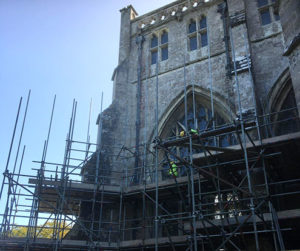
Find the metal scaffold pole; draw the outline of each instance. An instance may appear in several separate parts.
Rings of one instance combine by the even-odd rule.
[[[101,173],[99,173],[100,169],[101,153],[102,145],[101,147],[102,141],[102,118],[103,98],[103,93],[102,91],[101,98],[100,118],[99,125],[99,130],[100,134],[99,137],[100,141],[98,143],[98,147],[96,153],[97,155],[96,160],[95,173],[94,184],[92,202],[91,219],[90,228],[90,232],[92,233],[94,232],[94,228],[96,209],[96,204],[97,194],[101,185],[103,181],[99,179]],[[99,233],[97,234],[96,232],[96,236],[100,236],[101,227],[101,223],[99,219],[99,224],[98,229]],[[94,248],[94,244],[92,241],[90,244],[90,250]],[[102,207],[102,201],[100,207]],[[93,240],[93,237],[90,239]]]
[[[140,140],[140,136],[141,106],[141,100],[142,70],[142,53],[144,38],[142,35],[140,35],[136,37],[136,43],[138,46],[138,58],[137,79],[137,91],[136,96],[137,100],[136,111],[136,141],[135,148],[136,146],[135,159],[135,182],[138,183],[140,177],[139,169],[138,169],[140,161],[139,160],[140,150],[139,152]]]
[[[14,166],[12,174],[14,177],[15,173],[17,164],[19,153],[20,148],[22,140],[24,129],[27,116],[28,108],[30,99],[31,91],[32,90],[29,90],[27,98],[25,111],[23,120],[22,125],[21,131],[18,144],[17,151],[15,159]],[[16,198],[14,194],[16,193],[17,187],[18,186],[16,186],[12,188],[13,190],[13,195],[12,202],[10,207],[9,220],[8,222],[10,222],[10,218],[12,213],[12,211],[14,207],[16,202]],[[24,147],[23,152],[21,159],[21,163],[22,162],[24,154],[24,152],[25,148]],[[19,177],[19,172],[18,175],[17,177]],[[20,173],[20,170],[19,171]]]
[[[187,105],[188,107],[187,100],[187,93],[186,72],[186,55],[184,55],[184,95],[185,123],[186,135],[188,135],[189,139],[189,163],[190,161],[188,168],[189,168],[189,172],[188,173],[190,177],[188,178],[190,179],[189,194],[191,198],[189,198],[190,204],[192,205],[191,209],[192,225],[191,231],[192,231],[193,246],[192,250],[196,251],[198,250],[196,224],[196,215],[195,200],[194,191],[195,193],[194,186],[194,169],[192,168],[193,164],[193,155],[192,140],[192,136],[189,131],[187,120],[187,109],[188,111]],[[193,101],[194,99],[194,92],[193,94]]]
[[[14,139],[18,122],[20,112],[22,101],[22,97],[21,97],[19,102],[17,114],[15,123],[12,137],[9,150],[8,156],[6,164],[4,173],[8,172],[8,165],[9,167],[10,158],[14,141]],[[4,174],[2,183],[1,188],[0,195],[0,199],[1,201],[4,186],[5,180],[5,176]]]
[[[159,197],[158,190],[158,149],[156,146],[155,151],[155,251],[158,251],[158,228],[159,226],[158,209],[159,200],[158,195]],[[158,59],[157,57],[156,64],[156,85],[155,92],[156,100],[155,119],[155,129],[156,141],[160,140],[159,139],[158,128],[158,84]]]
[[[65,151],[61,175],[61,180],[59,190],[58,188],[59,197],[57,205],[57,215],[55,221],[55,229],[54,233],[55,245],[55,251],[59,250],[60,243],[62,236],[60,233],[64,205],[68,203],[65,202],[65,193],[68,181],[68,171],[69,167],[70,159],[72,144],[74,130],[76,114],[77,107],[77,103],[74,98],[72,108],[72,111],[70,121],[68,134],[67,135]]]
[[[142,203],[143,204],[142,209],[142,213],[143,221],[142,226],[143,224],[143,247],[145,242],[146,236],[146,226],[147,222],[146,218],[147,214],[146,199],[145,195],[147,182],[147,169],[146,171],[147,165],[147,133],[148,125],[147,127],[148,121],[147,119],[148,115],[148,93],[147,89],[148,79],[148,75],[146,72],[146,78],[144,84],[144,104],[145,102],[144,111],[144,141],[143,160],[143,176],[142,174],[143,180],[142,179],[143,184]],[[146,67],[144,68],[148,69],[148,61],[146,61]]]
[[[18,186],[14,186],[9,180],[9,182],[6,205],[5,209],[5,213],[3,216],[1,227],[1,232],[5,231],[5,235],[7,235],[9,231],[11,231],[10,227],[11,223],[11,219],[13,212],[14,207],[16,207],[16,198],[15,194]],[[16,155],[15,159],[12,173],[10,175],[14,178],[15,174],[18,158],[24,130],[27,114],[31,91],[29,89],[26,105],[25,111],[24,115],[20,134],[18,144]],[[9,160],[12,149],[12,143],[11,145],[8,160],[5,172],[6,173],[8,174],[8,168]],[[17,118],[18,118],[21,106],[21,100],[20,100]],[[14,139],[15,131],[16,131],[17,119],[14,130],[13,137]],[[3,181],[4,183],[5,181],[5,175]],[[12,141],[13,143],[13,138]],[[23,154],[22,157],[23,159]],[[22,163],[22,158],[21,161]],[[3,185],[2,188],[3,190]],[[2,227],[5,226],[7,227]]]
[[[249,168],[248,156],[246,142],[245,128],[243,119],[243,115],[241,99],[239,83],[239,80],[237,75],[237,71],[236,60],[234,43],[233,39],[232,30],[230,26],[229,29],[229,34],[231,46],[233,63],[234,68],[235,82],[235,83],[237,87],[238,107],[239,113],[239,119],[241,124],[242,140],[242,144],[244,151],[244,155],[246,171],[247,175],[248,187],[250,194],[251,198],[250,199],[250,207],[252,216],[256,247],[257,251],[261,250],[260,249],[257,231],[256,218],[255,213],[255,209],[253,197],[253,190],[252,185],[251,176]]]

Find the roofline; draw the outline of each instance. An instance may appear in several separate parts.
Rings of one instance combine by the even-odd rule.
[[[123,8],[119,10],[121,12],[127,9],[131,8],[136,16],[138,16],[138,14],[134,7],[130,4],[131,5],[127,5],[129,6]]]

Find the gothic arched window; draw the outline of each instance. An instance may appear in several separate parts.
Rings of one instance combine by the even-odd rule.
[[[178,139],[182,137],[182,132],[190,131],[192,129],[196,129],[200,134],[206,130],[212,130],[214,125],[217,128],[224,126],[229,123],[227,115],[226,119],[219,111],[217,107],[215,107],[214,119],[212,117],[212,113],[209,100],[205,100],[201,97],[195,94],[195,102],[193,102],[192,94],[187,96],[187,107],[186,120],[185,117],[185,107],[183,102],[171,113],[160,134],[160,137],[165,140]],[[203,146],[209,146],[226,147],[237,143],[235,136],[231,133],[224,134],[215,137],[211,137],[203,139],[197,143],[193,144],[193,153],[199,153],[203,152]],[[172,153],[183,158],[189,156],[189,146],[185,145],[178,145],[168,148]],[[171,154],[168,156],[162,156],[163,168],[166,170],[163,176],[164,178],[168,178],[169,161],[176,161],[176,158]],[[181,167],[178,175],[183,176],[187,173],[185,167]],[[195,108],[192,104],[195,103]]]

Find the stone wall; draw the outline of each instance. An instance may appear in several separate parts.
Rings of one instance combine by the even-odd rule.
[[[288,60],[283,56],[284,46],[284,41],[282,33],[281,22],[279,21],[274,21],[267,25],[262,26],[256,1],[245,1],[248,32],[248,37],[250,41],[250,50],[253,63],[252,69],[256,92],[257,102],[260,106],[266,106],[269,101],[267,98],[271,89],[276,83],[281,75],[288,66]]]
[[[300,20],[300,2],[296,0],[288,0],[284,1],[279,1],[279,15],[281,16],[281,20],[285,42],[285,48],[284,55],[288,58],[289,62],[289,67],[291,75],[293,86],[295,92],[295,96],[298,109],[299,111],[300,105],[300,63],[299,65],[300,57],[300,24],[299,26]]]

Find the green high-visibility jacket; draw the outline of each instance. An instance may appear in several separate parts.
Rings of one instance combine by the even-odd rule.
[[[192,134],[198,134],[197,130],[193,129],[191,129],[190,132]]]
[[[176,164],[172,164],[169,170],[169,174],[171,175],[178,176],[177,165]]]

